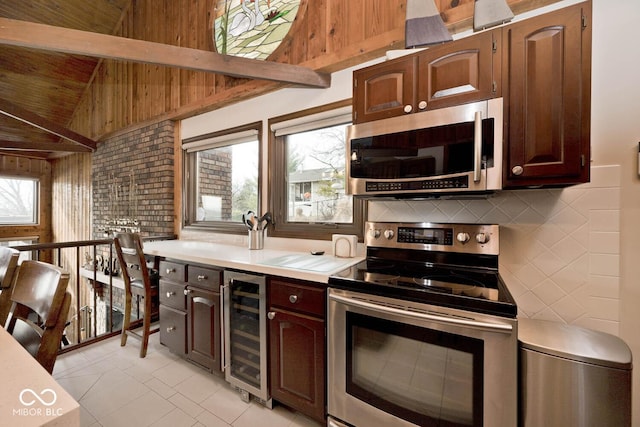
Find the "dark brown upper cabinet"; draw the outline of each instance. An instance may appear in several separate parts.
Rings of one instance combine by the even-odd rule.
[[[487,99],[500,95],[501,49],[501,30],[480,33],[460,40],[437,46],[355,71],[353,77],[354,123],[360,123]]]
[[[503,188],[541,186],[561,186],[589,181],[590,141],[591,32],[591,2],[589,1],[515,23],[504,28],[503,87],[505,97],[504,126],[505,154]]]

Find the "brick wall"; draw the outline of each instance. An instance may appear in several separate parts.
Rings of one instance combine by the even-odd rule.
[[[232,155],[230,147],[214,149],[200,153],[199,178],[198,177],[200,196],[199,204],[203,209],[208,207],[202,205],[204,198],[208,196],[220,199],[220,212],[205,212],[204,220],[230,220],[232,212]]]
[[[99,143],[93,158],[92,174],[93,196],[93,238],[106,238],[115,229],[138,228],[142,235],[150,235],[173,234],[174,208],[174,152],[174,125],[172,121],[164,121],[111,138]]]

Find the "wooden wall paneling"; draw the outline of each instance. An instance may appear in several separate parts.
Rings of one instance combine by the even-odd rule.
[[[373,24],[373,17],[371,12],[374,10],[374,6],[377,2],[377,0],[351,0],[345,9],[346,15],[346,20],[343,33],[343,43],[340,47],[357,44],[361,44],[365,38],[365,25],[369,24],[369,25]]]
[[[327,49],[326,45],[327,33],[327,16],[326,11],[328,0],[313,0],[313,4],[315,13],[309,13],[308,6],[304,18],[306,22],[307,36],[308,41],[306,45],[307,49],[306,57],[305,61],[318,57],[326,53]],[[304,0],[301,3],[309,4]]]
[[[327,11],[329,26],[327,36],[327,53],[333,53],[338,51],[345,46],[345,42],[347,30],[350,31],[354,31],[358,29],[350,26],[348,20],[348,15],[347,11],[350,0],[331,0],[327,5]]]
[[[209,27],[212,12],[211,7],[207,2],[201,2],[198,4],[197,27],[198,40],[197,47],[199,49],[210,51],[215,51],[213,40],[211,39],[212,31]],[[210,92],[211,88],[215,83],[215,78],[214,73],[198,73],[201,75],[200,90],[198,95],[198,99],[201,99],[207,96]]]
[[[176,109],[180,106],[180,69],[173,67],[166,67],[165,72],[165,103],[167,111],[172,111]],[[182,9],[179,2],[175,1],[169,1],[167,11],[167,16],[164,27],[166,32],[166,43],[174,45],[180,46],[180,16]]]

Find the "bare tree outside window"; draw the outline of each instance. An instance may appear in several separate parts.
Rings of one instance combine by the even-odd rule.
[[[346,125],[339,125],[330,127],[286,135],[286,147],[288,178],[289,187],[287,220],[293,222],[314,222],[351,223],[353,219],[353,208],[352,197],[345,195],[345,133]]]
[[[34,179],[0,177],[0,224],[33,224],[37,222],[37,203],[38,181]]]

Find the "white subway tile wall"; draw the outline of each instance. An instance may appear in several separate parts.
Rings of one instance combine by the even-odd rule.
[[[620,244],[620,193],[621,169],[618,165],[591,167],[591,183],[560,189],[546,189],[503,191],[484,199],[471,200],[397,201],[370,201],[368,219],[374,221],[495,223],[500,225],[500,273],[517,302],[519,316],[554,321],[586,327],[618,335],[619,330]]]

